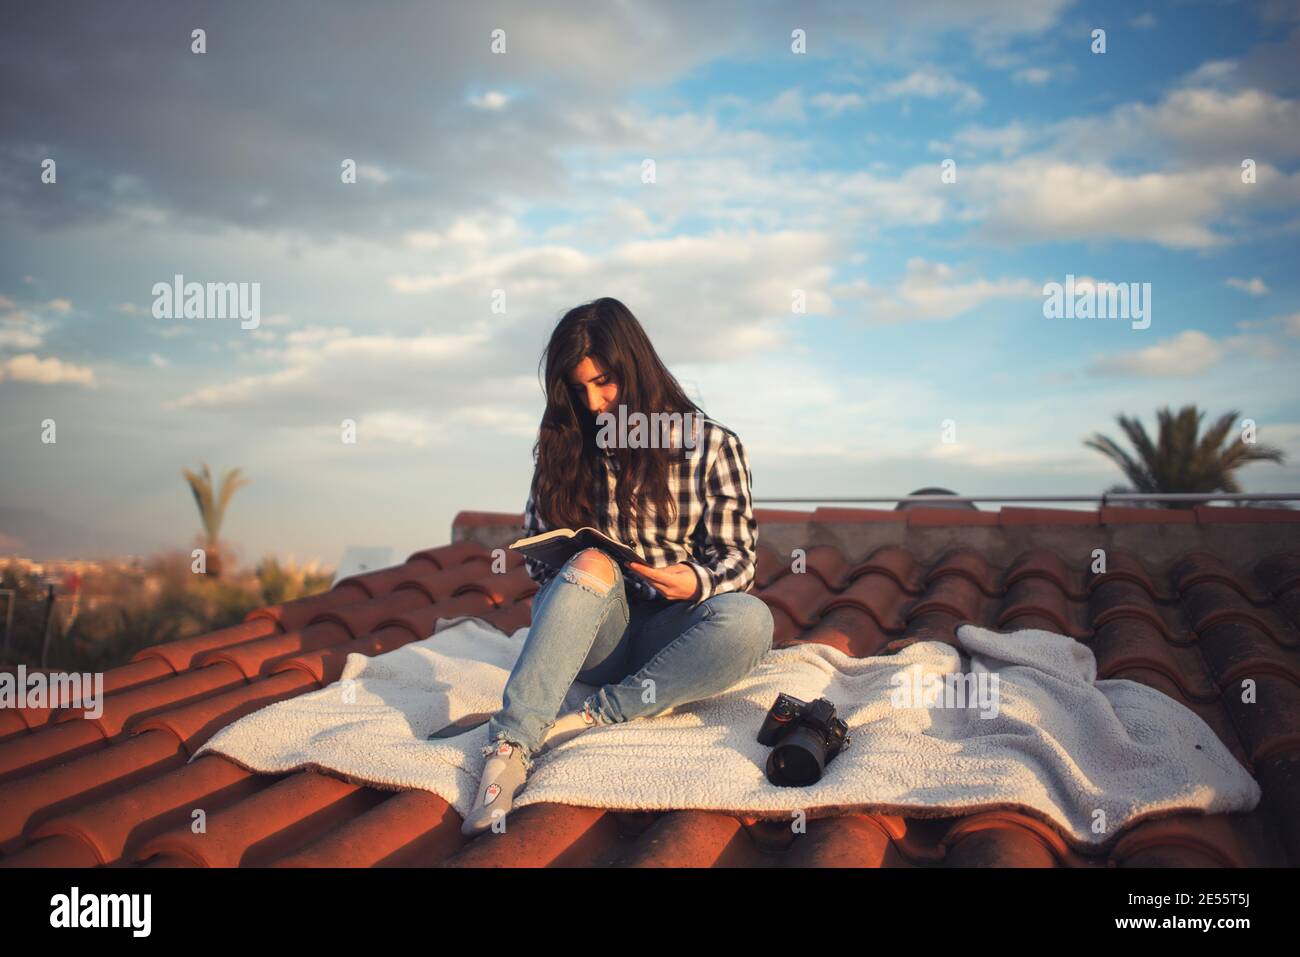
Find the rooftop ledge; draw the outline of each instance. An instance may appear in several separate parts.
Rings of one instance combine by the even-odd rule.
[[[909,503],[904,509],[882,509],[820,506],[812,510],[754,508],[760,544],[785,557],[794,549],[831,545],[852,561],[862,560],[881,546],[904,546],[920,561],[929,562],[955,547],[974,548],[992,564],[1007,565],[1027,549],[1043,547],[1061,556],[1076,555],[1080,563],[1089,563],[1094,549],[1119,548],[1140,555],[1146,562],[1166,563],[1194,550],[1207,550],[1245,574],[1263,557],[1300,546],[1300,509],[1198,505],[1188,510],[1105,505],[1090,509],[1004,506],[995,510]],[[523,512],[460,511],[453,520],[452,543],[471,539],[489,548],[505,547],[522,535]]]

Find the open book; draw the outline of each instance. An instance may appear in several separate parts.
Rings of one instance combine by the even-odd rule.
[[[568,528],[553,530],[536,536],[520,539],[511,544],[509,548],[523,553],[526,557],[540,562],[558,571],[572,555],[584,549],[594,547],[599,549],[621,565],[630,574],[636,573],[626,567],[628,562],[648,564],[643,556],[628,546],[611,538],[596,528],[585,526],[575,531]]]

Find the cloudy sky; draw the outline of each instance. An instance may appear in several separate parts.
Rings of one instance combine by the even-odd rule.
[[[1300,490],[1300,277],[1300,4],[1273,2],[1070,3],[1065,0],[958,0],[882,5],[866,17],[855,2],[383,4],[297,3],[29,3],[9,9],[0,42],[0,420],[0,550],[35,557],[89,557],[188,544],[200,525],[181,469],[241,467],[252,483],[235,495],[222,532],[249,562],[270,553],[333,564],[349,544],[413,550],[445,543],[459,509],[522,511],[543,402],[537,364],[553,323],[573,304],[608,295],[627,303],[697,402],[746,442],[758,497],[901,495],[932,484],[971,494],[1098,494],[1122,476],[1081,440],[1097,431],[1122,437],[1114,418],[1197,402],[1210,419],[1234,409],[1289,458],[1241,472],[1247,491]],[[1070,276],[1151,286],[1149,328],[1122,319],[1045,318],[1043,285]],[[154,285],[179,273],[188,281],[260,283],[261,322],[153,317]],[[358,423],[355,444],[340,440],[343,419]],[[192,52],[192,30],[205,30],[206,53]],[[54,420],[57,442],[42,442],[44,421]]]

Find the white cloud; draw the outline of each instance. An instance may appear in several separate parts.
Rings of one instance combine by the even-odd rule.
[[[595,298],[611,289],[663,338],[668,356],[698,353],[732,359],[749,352],[784,347],[784,326],[796,320],[791,307],[794,289],[806,290],[809,313],[830,312],[831,301],[824,291],[832,274],[829,264],[840,256],[838,235],[816,230],[789,229],[767,233],[751,230],[717,230],[705,236],[679,235],[668,238],[632,238],[590,255],[559,243],[498,251],[453,250],[438,259],[439,272],[390,276],[390,286],[403,296],[436,292],[442,297],[458,297],[487,306],[486,291],[498,287],[508,292],[507,309],[515,302],[550,303]],[[581,221],[573,230],[581,235],[588,223]]]
[[[48,330],[48,324],[32,320],[24,313],[18,310],[0,319],[0,348],[25,349],[35,349],[43,344],[45,334]]]
[[[802,104],[801,95],[799,89],[792,89],[781,92],[769,105],[766,112],[768,119],[774,121],[803,122],[806,118]]]
[[[966,127],[954,134],[954,141],[959,145],[978,152],[997,151],[1004,157],[1009,157],[1024,150],[1030,139],[1030,130],[1017,121],[1000,128],[978,127]]]
[[[1287,315],[1281,315],[1259,320],[1240,320],[1234,323],[1235,327],[1243,330],[1276,328],[1282,331],[1286,336],[1300,336],[1300,311]]]
[[[413,231],[406,234],[404,240],[412,248],[436,250],[451,246],[458,247],[481,247],[515,244],[523,239],[522,231],[517,221],[512,217],[486,214],[459,216],[444,231]]]
[[[229,407],[252,403],[260,396],[269,397],[286,386],[304,383],[309,379],[309,370],[302,366],[279,369],[271,374],[245,376],[224,384],[198,389],[182,397],[170,405],[182,409],[209,407]]]
[[[1141,103],[1124,103],[1105,115],[1071,118],[1054,125],[1049,132],[1057,155],[1079,159],[1108,160],[1120,156],[1133,156],[1148,162],[1161,158],[1153,155],[1153,146],[1163,151],[1165,157],[1182,165],[1219,160],[1238,163],[1245,158],[1275,162],[1300,156],[1300,103],[1260,89],[1223,90],[1199,85],[1175,88],[1153,106]]]
[[[536,374],[536,358],[563,306],[613,294],[626,303],[643,323],[665,363],[697,362],[706,368],[743,362],[747,356],[798,351],[789,333],[812,318],[792,313],[792,291],[805,289],[810,313],[830,313],[834,304],[827,292],[833,263],[843,255],[837,236],[806,229],[770,233],[720,230],[705,236],[637,239],[611,245],[590,256],[558,245],[541,246],[542,256],[505,246],[445,243],[428,259],[437,272],[410,272],[401,283],[411,296],[420,288],[440,290],[427,302],[431,320],[446,324],[447,332],[356,334],[340,324],[317,323],[286,331],[272,346],[250,337],[247,375],[232,374],[220,366],[166,405],[170,409],[227,414],[242,427],[256,425],[308,435],[347,416],[365,425],[365,415],[388,415],[368,425],[390,445],[480,440],[487,433],[526,439],[535,436],[541,393]],[[485,291],[498,285],[510,293],[506,315],[490,315]],[[431,432],[424,415],[434,408],[443,431]],[[421,257],[422,249],[407,249],[398,264]]]
[[[397,411],[382,411],[364,415],[357,421],[356,434],[358,447],[369,443],[376,442],[420,448],[439,442],[443,436],[442,426],[426,414],[415,414]]]
[[[1233,61],[1210,61],[1198,72],[1194,84],[1174,88],[1153,105],[1128,102],[1100,115],[1073,117],[1041,127],[1012,122],[1002,127],[967,126],[953,135],[951,148],[1018,158],[1015,163],[959,166],[959,182],[973,183],[976,189],[949,189],[942,194],[944,219],[984,223],[984,236],[1019,241],[1122,239],[1152,242],[1175,248],[1210,248],[1241,236],[1252,211],[1293,210],[1300,202],[1300,173],[1285,173],[1272,163],[1300,156],[1300,103],[1257,88],[1220,89],[1204,84],[1233,73]],[[1256,184],[1241,183],[1241,163],[1246,157],[1256,161]],[[932,142],[929,149],[944,150],[946,143]]]
[[[1151,241],[1175,248],[1206,248],[1226,242],[1210,224],[1266,198],[1242,182],[1235,167],[1125,174],[1098,163],[1083,165],[1038,157],[1022,157],[1013,162],[966,169],[965,176],[976,188],[967,191],[970,218],[984,221],[989,236],[1016,241],[1052,241],[1107,238]],[[1272,202],[1290,206],[1300,199],[1300,174],[1289,175],[1270,169]]]
[[[819,203],[818,209],[828,211],[827,224],[850,225],[877,229],[898,226],[928,226],[944,222],[948,214],[945,188],[939,178],[938,164],[919,166],[893,177],[858,171],[847,174],[820,174],[804,177],[801,184],[792,186],[791,198],[802,204]]]
[[[372,163],[362,163],[357,165],[356,174],[359,181],[383,185],[391,181],[392,176],[379,166]]]
[[[30,353],[12,356],[0,366],[0,381],[6,380],[50,385],[67,383],[94,386],[94,371],[88,367],[65,362],[57,358],[41,359]]]
[[[1186,75],[1185,80],[1186,85],[1194,86],[1211,85],[1221,82],[1234,75],[1238,67],[1237,61],[1229,59],[1207,61]]]
[[[836,116],[847,110],[860,108],[865,102],[862,96],[856,93],[836,93],[824,92],[816,94],[809,98],[809,102],[831,116]]]
[[[1039,67],[1031,67],[1018,70],[1013,74],[1013,78],[1016,82],[1033,85],[1041,85],[1046,83],[1051,77],[1051,71],[1045,68]]]
[[[918,320],[945,320],[953,318],[990,301],[1012,298],[1036,298],[1041,296],[1041,287],[1027,279],[1011,279],[991,280],[979,278],[962,281],[956,270],[946,264],[915,258],[908,261],[905,275],[892,290],[877,289],[862,281],[832,289],[837,297],[863,300],[862,318],[871,323],[888,323]]]
[[[1241,352],[1257,359],[1277,356],[1276,344],[1264,336],[1240,335],[1217,340],[1197,330],[1186,330],[1173,337],[1134,352],[1107,356],[1095,356],[1088,369],[1092,375],[1106,377],[1188,378],[1204,374],[1232,352]]]
[[[902,79],[887,84],[875,95],[875,99],[903,99],[916,98],[952,100],[958,109],[975,109],[983,104],[984,98],[975,88],[931,67],[914,71]]]
[[[1222,341],[1226,348],[1245,353],[1256,359],[1272,359],[1278,357],[1278,343],[1268,336],[1243,334],[1234,336],[1225,337]]]
[[[592,236],[617,236],[631,239],[656,235],[666,232],[665,227],[654,221],[648,211],[642,206],[619,197],[609,204],[603,212],[586,219],[576,217],[548,228],[539,238],[545,242],[581,243],[589,241]]]
[[[352,334],[350,329],[340,326],[332,328],[314,325],[310,325],[300,329],[291,331],[285,334],[284,338],[286,343],[295,346],[305,346],[331,339],[344,338],[348,337]]]
[[[1254,296],[1264,295],[1268,292],[1268,288],[1264,281],[1259,277],[1254,277],[1249,279],[1233,278],[1229,278],[1225,280],[1225,284],[1230,287],[1240,290]]]
[[[277,427],[316,426],[324,414],[334,427],[345,414],[361,423],[368,414],[389,416],[377,420],[379,432],[388,440],[408,444],[432,440],[432,434],[421,424],[425,412],[402,412],[435,408],[450,415],[462,407],[482,406],[501,391],[483,370],[501,360],[500,351],[509,345],[504,342],[495,353],[484,354],[489,342],[482,330],[400,336],[388,334],[356,335],[342,327],[311,326],[285,334],[282,349],[257,349],[250,360],[275,364],[275,368],[199,387],[163,405],[169,409],[239,412],[242,421],[251,421],[252,415],[265,414]]]
[[[948,467],[959,465],[982,469],[1010,472],[1058,473],[1070,471],[1081,471],[1080,466],[1085,456],[1050,446],[1040,449],[1027,449],[1005,445],[1005,436],[992,435],[982,444],[966,439],[955,442],[936,441],[931,445],[918,449],[915,454],[920,458],[941,463]]]
[[[1108,376],[1189,377],[1202,374],[1217,363],[1225,353],[1223,347],[1210,337],[1199,331],[1187,330],[1173,338],[1132,353],[1095,358],[1089,370],[1094,375]]]
[[[637,130],[635,145],[616,142],[597,147],[573,167],[561,223],[546,230],[542,238],[573,244],[584,250],[606,248],[622,239],[674,232],[682,221],[713,223],[716,228],[744,231],[798,228],[840,233],[859,228],[874,231],[902,224],[910,227],[942,222],[945,199],[939,195],[937,174],[933,168],[907,170],[895,175],[881,170],[808,169],[816,160],[813,137],[783,138],[745,130],[721,130],[715,117],[690,114],[662,117],[629,110],[622,114],[627,131]],[[640,183],[642,157],[656,159],[657,183]],[[618,203],[638,211],[633,218],[612,213]],[[433,248],[437,234],[419,236],[418,242]],[[492,263],[493,272],[501,269],[504,264]],[[751,107],[750,112],[760,116],[760,107]],[[420,285],[403,286],[415,292]]]
[[[1230,94],[1210,89],[1185,89],[1174,91],[1155,110],[1146,112],[1152,127],[1173,143],[1188,148],[1212,148],[1215,156],[1285,158],[1300,156],[1300,102],[1281,98],[1259,89],[1246,89]]]
[[[481,95],[468,97],[468,102],[473,106],[479,109],[491,111],[500,111],[509,103],[509,97],[500,91],[487,91]]]
[[[165,368],[171,365],[169,360],[156,353],[150,353],[149,360],[152,365],[157,368]]]
[[[388,287],[398,294],[416,294],[434,292],[472,284],[490,289],[502,283],[502,277],[514,272],[532,271],[575,276],[592,270],[594,260],[578,250],[558,245],[543,245],[522,248],[491,256],[487,256],[456,269],[435,273],[389,276]]]

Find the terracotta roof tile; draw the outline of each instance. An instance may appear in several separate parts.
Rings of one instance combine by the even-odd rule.
[[[912,595],[920,594],[927,577],[926,570],[922,568],[910,552],[901,546],[887,545],[872,552],[854,565],[849,573],[846,584],[865,574],[876,572],[887,575],[895,580],[901,589]]]
[[[336,682],[349,653],[377,655],[429,636],[438,619],[475,614],[510,634],[529,623],[535,587],[515,553],[505,552],[505,574],[493,574],[493,549],[508,543],[522,523],[519,515],[463,511],[456,519],[455,544],[416,552],[402,564],[348,578],[321,595],[256,610],[240,625],[145,650],[104,676],[107,699],[100,719],[82,720],[79,709],[10,711],[0,715],[0,866],[613,866],[1045,866],[1070,867],[1300,864],[1300,551],[1290,530],[1300,516],[1286,509],[1150,509],[1105,507],[1092,513],[1057,509],[756,510],[774,538],[761,542],[754,592],[774,611],[776,646],[816,640],[855,656],[886,654],[920,640],[955,641],[955,628],[967,621],[1002,630],[1038,626],[1072,635],[1094,650],[1100,679],[1124,678],[1149,684],[1199,714],[1260,783],[1264,800],[1254,813],[1149,819],[1129,829],[1108,852],[1084,856],[1070,849],[1053,823],[1010,808],[942,818],[852,812],[809,820],[802,835],[783,822],[691,810],[647,813],[540,804],[515,811],[509,832],[489,840],[462,837],[459,816],[443,799],[422,790],[384,791],[312,769],[278,776],[249,773],[219,754],[186,761],[214,733],[253,710]],[[206,814],[206,834],[192,829],[195,808]],[[1094,571],[1092,554],[1101,542],[1106,570]]]
[[[964,577],[977,587],[983,595],[993,597],[999,592],[999,576],[984,557],[972,548],[955,548],[949,550],[938,558],[925,576],[925,583],[933,582],[944,576],[957,576]],[[916,594],[923,587],[921,583],[913,581],[908,588],[909,593]],[[1021,572],[1014,568],[1006,581],[1012,581]],[[912,560],[910,553],[904,553],[911,564]],[[916,569],[913,562],[911,568]]]
[[[1088,576],[1088,589],[1093,592],[1102,586],[1119,581],[1129,581],[1142,588],[1155,602],[1171,603],[1177,600],[1177,587],[1166,581],[1156,581],[1138,556],[1121,548],[1106,549],[1104,570],[1094,571],[1091,564],[1084,574]]]
[[[819,507],[812,514],[811,521],[821,524],[836,524],[880,522],[906,524],[908,519],[906,510],[864,509],[856,509],[829,507]]]
[[[1104,524],[1193,523],[1197,521],[1194,511],[1189,509],[1150,508],[1122,506],[1102,506],[1099,510],[1100,521]]]
[[[1000,525],[1016,526],[1021,525],[1100,525],[1100,512],[1093,510],[1006,506],[997,511]]]
[[[907,509],[904,513],[909,525],[924,526],[934,526],[999,525],[999,516],[997,512],[982,511],[975,509],[962,509],[939,507],[929,507],[922,505]]]

